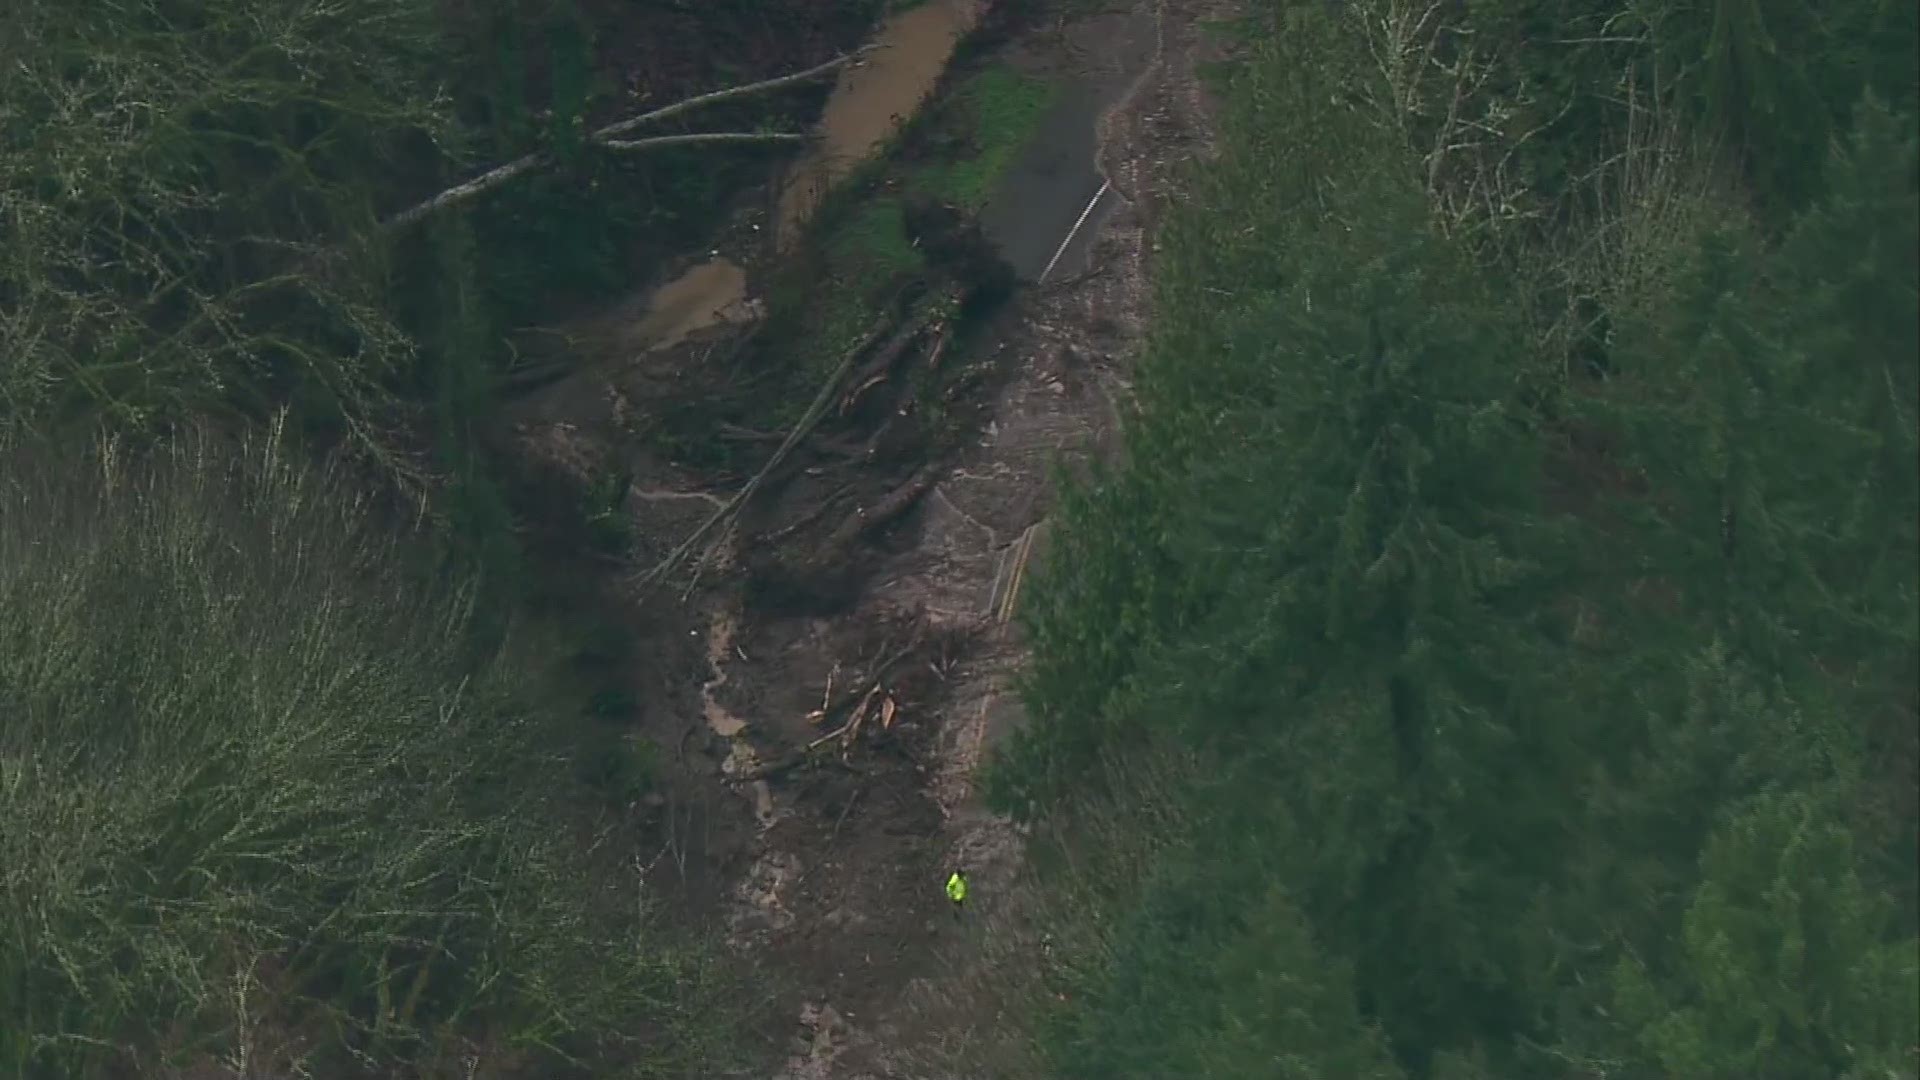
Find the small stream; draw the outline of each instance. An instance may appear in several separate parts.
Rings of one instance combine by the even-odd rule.
[[[706,657],[713,676],[703,684],[701,691],[703,717],[709,728],[728,743],[728,754],[722,765],[722,774],[732,777],[751,772],[761,763],[746,736],[747,722],[721,704],[717,696],[729,679],[728,664],[738,623],[737,614],[728,606],[717,611],[708,629]],[[763,830],[775,824],[778,818],[769,782],[763,778],[750,781],[756,821]]]
[[[790,173],[780,198],[776,229],[780,251],[789,250],[830,188],[882,149],[889,137],[927,102],[960,41],[977,25],[985,9],[981,0],[930,0],[888,19],[873,42],[874,50],[862,63],[845,69],[824,109],[819,126],[819,140]]]

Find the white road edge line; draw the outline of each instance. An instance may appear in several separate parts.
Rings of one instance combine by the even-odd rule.
[[[1110,188],[1110,180],[1104,182],[1086,206],[1065,238],[1059,246],[1037,280],[1037,284],[1044,283],[1065,252],[1079,232],[1096,206]]]

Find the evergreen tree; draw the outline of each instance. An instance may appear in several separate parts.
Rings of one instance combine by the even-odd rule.
[[[1885,894],[1864,883],[1855,866],[1851,836],[1819,793],[1760,796],[1734,809],[1707,846],[1673,954],[1653,961],[1623,958],[1613,976],[1615,1013],[1631,1041],[1627,1055],[1669,1075],[1708,1078],[1893,1077],[1913,1068],[1913,1048],[1920,1044],[1920,983],[1914,975],[1920,940],[1889,940],[1891,907]]]
[[[1914,715],[1920,563],[1920,287],[1913,117],[1871,102],[1814,130],[1849,133],[1822,173],[1806,169],[1802,143],[1747,129],[1749,160],[1809,208],[1779,228],[1720,218],[1715,232],[1666,238],[1679,257],[1651,268],[1632,310],[1611,311],[1610,374],[1555,397],[1518,391],[1544,382],[1511,294],[1532,285],[1438,229],[1362,38],[1323,5],[1283,4],[1225,88],[1224,149],[1168,223],[1159,297],[1168,314],[1148,347],[1125,461],[1071,499],[1031,605],[1034,721],[999,764],[997,795],[1032,815],[1080,805],[1088,788],[1125,800],[1129,762],[1173,742],[1203,763],[1180,797],[1194,824],[1165,848],[1147,884],[1107,895],[1099,917],[1116,929],[1044,1039],[1065,1075],[1373,1075],[1381,1046],[1408,1077],[1908,1076],[1915,1037]],[[1758,1],[1636,8],[1701,31],[1685,91],[1750,123],[1829,107],[1874,77],[1842,29],[1887,13],[1858,3],[1829,13]],[[1558,519],[1538,496],[1570,464],[1597,480]],[[1305,1064],[1265,1056],[1261,1019]],[[1807,39],[1804,56],[1767,51],[1783,32]],[[1577,463],[1560,433],[1583,436]]]

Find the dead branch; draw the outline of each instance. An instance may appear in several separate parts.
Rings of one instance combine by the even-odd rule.
[[[746,500],[756,492],[770,474],[783,463],[794,447],[812,431],[823,417],[838,388],[862,353],[877,339],[884,327],[884,322],[878,322],[845,355],[842,361],[823,383],[812,403],[764,466],[688,537],[650,570],[638,579],[637,584],[644,592],[680,565],[702,539],[717,526],[732,519]]]
[[[500,186],[536,168],[549,160],[545,154],[530,154],[496,167],[468,181],[445,190],[388,219],[380,225],[380,231],[399,231],[446,207],[463,202]]]
[[[922,318],[902,327],[876,353],[878,358],[861,368],[862,373],[878,367],[891,366],[924,329],[929,320]],[[845,458],[857,458],[866,454],[866,448],[852,449],[835,440],[822,439],[816,445]],[[769,469],[761,479],[762,486],[774,484],[783,477],[781,473]],[[855,351],[855,356],[869,349],[877,337],[877,330],[869,334]],[[848,395],[842,395],[839,412],[843,414],[849,406]],[[839,385],[845,385],[855,380],[847,375],[842,375]],[[824,419],[824,414],[815,421]]]
[[[649,139],[625,140],[620,137],[642,126],[724,101],[767,93],[825,76],[862,56],[868,49],[863,48],[803,71],[696,96],[599,128],[590,135],[587,141],[620,150],[649,149],[667,145],[706,142],[798,140],[809,136],[789,133],[719,133],[665,136]],[[551,155],[538,151],[504,163],[426,199],[384,220],[379,227],[384,232],[406,228],[445,208],[471,200],[552,161]]]
[[[1028,527],[1010,547],[1009,554],[1012,564],[1004,592],[995,606],[994,614],[997,622],[1003,625],[1009,622],[1017,608],[1018,596],[1032,552],[1036,535],[1042,523],[1037,522]]]
[[[823,514],[851,489],[852,485],[848,484],[825,498],[817,500],[811,508],[805,513],[773,533],[762,535],[755,543],[769,547],[780,544],[820,518]]]
[[[603,140],[598,144],[613,151],[638,151],[658,149],[672,146],[720,143],[789,142],[802,142],[814,137],[803,133],[781,132],[711,132],[657,136],[634,140]]]
[[[854,385],[841,400],[838,411],[843,415],[850,411],[864,392],[884,381],[907,351],[937,320],[933,318],[921,318],[907,325],[874,354],[873,358],[861,367],[855,377],[849,380]]]
[[[841,742],[843,750],[850,748],[871,708],[874,699],[883,689],[877,678],[863,695],[847,721],[838,728],[809,742],[805,749],[809,751],[815,750],[826,744],[837,740]]]
[[[918,650],[923,641],[923,627],[916,627],[907,644],[884,657],[862,681],[823,709],[825,716],[829,717],[845,709],[857,700],[869,696],[879,688],[889,673],[903,660]]]
[[[843,824],[855,805],[859,800],[865,789],[857,788],[837,816],[829,836],[829,843],[835,839]]]
[[[868,532],[884,525],[906,512],[936,483],[940,470],[937,464],[928,463],[915,472],[908,480],[871,507],[858,509],[829,536],[822,549],[823,555],[851,545]]]
[[[604,140],[621,136],[639,127],[664,120],[683,113],[738,98],[768,93],[825,76],[857,60],[876,47],[870,45],[839,56],[814,67],[795,73],[737,87],[723,89],[696,96],[604,127],[595,132],[595,138]]]

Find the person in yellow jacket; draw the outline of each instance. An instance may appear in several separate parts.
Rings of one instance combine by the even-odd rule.
[[[961,913],[968,893],[968,887],[966,877],[961,869],[957,868],[950,873],[945,888],[946,894],[953,907],[956,918]]]

